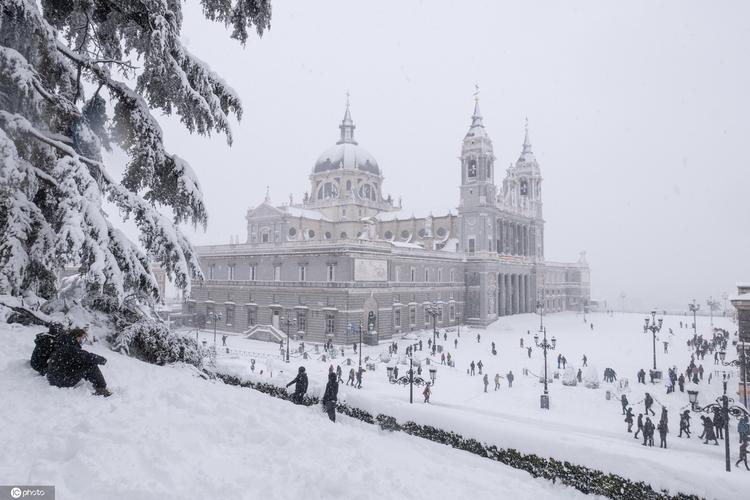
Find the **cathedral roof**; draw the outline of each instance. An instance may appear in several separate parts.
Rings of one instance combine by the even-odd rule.
[[[355,126],[351,116],[348,98],[345,113],[343,120],[339,126],[340,130],[340,138],[338,142],[321,154],[314,166],[313,173],[318,173],[338,169],[359,170],[371,173],[377,175],[381,175],[380,169],[376,160],[367,150],[359,146],[353,135]]]
[[[516,163],[516,168],[522,168],[539,170],[539,166],[532,149],[529,137],[528,118],[525,125],[525,135],[521,154]]]

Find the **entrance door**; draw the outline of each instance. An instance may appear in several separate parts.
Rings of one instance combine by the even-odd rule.
[[[274,310],[272,316],[272,324],[277,330],[279,327],[279,321],[280,315],[278,310]]]

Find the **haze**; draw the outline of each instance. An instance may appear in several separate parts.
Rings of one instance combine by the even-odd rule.
[[[184,34],[190,50],[211,65],[242,96],[245,116],[234,128],[234,146],[228,147],[223,137],[202,138],[188,134],[173,116],[161,118],[168,148],[190,162],[200,178],[210,215],[208,231],[194,233],[195,244],[228,243],[231,234],[245,238],[245,212],[262,202],[268,185],[273,203],[287,203],[292,192],[297,202],[308,188],[308,175],[318,155],[337,140],[347,90],[351,93],[351,107],[358,141],[376,157],[386,177],[384,192],[403,197],[404,206],[416,213],[457,211],[460,144],[470,122],[475,82],[480,85],[480,103],[500,167],[518,159],[523,135],[524,118],[528,115],[532,145],[542,167],[547,259],[571,261],[585,249],[592,271],[592,299],[607,299],[612,307],[621,307],[620,292],[627,293],[627,307],[685,308],[686,301],[734,292],[734,282],[750,279],[748,209],[744,194],[750,183],[745,151],[750,111],[750,8],[747,2],[420,2],[408,0],[371,2],[276,0],[271,29],[262,39],[253,38],[244,49],[220,26],[201,19],[198,5],[187,2]]]

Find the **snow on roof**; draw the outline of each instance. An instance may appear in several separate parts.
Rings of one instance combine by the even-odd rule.
[[[425,249],[422,245],[414,243],[403,242],[395,241],[390,241],[391,244],[396,247],[403,248]]]
[[[312,210],[295,207],[286,205],[279,208],[290,215],[297,217],[301,217],[309,219],[325,221],[330,222],[330,220],[328,219],[319,212]]]
[[[439,251],[449,252],[453,252],[453,253],[457,252],[459,240],[456,238],[449,238],[445,243],[443,247],[439,249],[441,250]]]
[[[750,282],[736,282],[736,287],[741,288],[750,288]]]
[[[402,208],[401,210],[393,212],[381,212],[374,216],[379,220],[385,222],[397,220],[408,220],[412,218],[420,219],[424,219],[431,215],[433,218],[440,217],[444,217],[448,215],[452,215],[452,210],[448,209],[447,213],[436,215],[430,210],[411,210]]]

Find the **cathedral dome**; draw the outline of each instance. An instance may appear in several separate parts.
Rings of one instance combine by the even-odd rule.
[[[356,143],[350,142],[341,142],[323,152],[315,163],[314,173],[318,173],[326,171],[339,169],[358,170],[364,171],[376,175],[380,175],[380,170],[376,160],[370,153]]]
[[[316,162],[312,173],[318,173],[340,169],[364,171],[376,175],[381,175],[380,169],[374,157],[354,140],[354,129],[356,128],[351,117],[347,93],[347,103],[344,118],[339,126],[340,132],[340,138],[336,145],[325,151]]]

